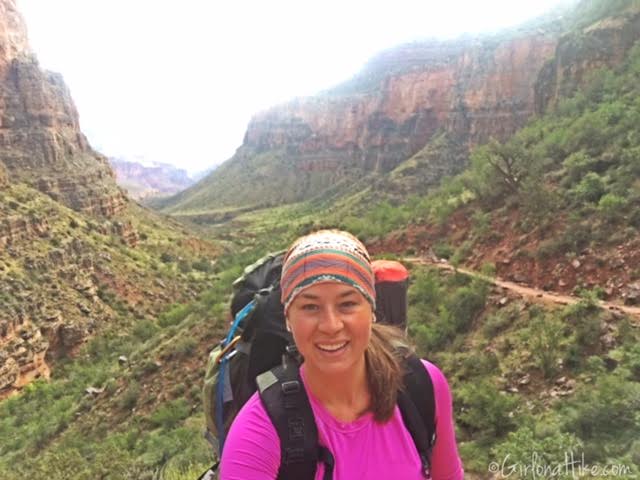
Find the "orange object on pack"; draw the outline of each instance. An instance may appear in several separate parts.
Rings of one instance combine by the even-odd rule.
[[[402,329],[406,329],[407,317],[407,297],[409,274],[408,270],[399,262],[391,260],[376,260],[371,263],[375,277],[376,301],[376,317],[378,322],[396,326]]]

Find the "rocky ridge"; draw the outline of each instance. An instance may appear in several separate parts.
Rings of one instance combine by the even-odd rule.
[[[169,196],[187,188],[194,183],[185,170],[180,169],[168,164],[155,164],[151,166],[146,166],[136,162],[122,159],[110,158],[109,161],[116,174],[117,183],[127,191],[129,197],[135,200],[143,200],[155,197]]]
[[[114,174],[106,158],[93,150],[80,130],[77,110],[61,75],[42,71],[29,47],[25,25],[14,0],[0,0],[0,398],[14,393],[35,378],[47,377],[59,358],[76,356],[82,345],[116,321],[135,321],[155,317],[170,303],[193,297],[208,284],[208,273],[189,276],[193,262],[216,257],[219,251],[213,244],[196,240],[174,222],[158,217],[130,202],[116,183]]]
[[[504,140],[519,129],[534,115],[554,104],[560,96],[581,84],[591,71],[600,67],[618,65],[638,37],[640,12],[636,9],[563,34],[556,21],[538,28],[479,38],[463,38],[457,41],[416,43],[392,49],[377,56],[350,82],[314,97],[300,98],[255,115],[249,125],[242,145],[234,156],[204,180],[165,203],[165,212],[185,214],[217,209],[273,205],[314,198],[341,184],[348,185],[372,172],[387,173],[421,151],[440,133],[445,133],[462,151],[493,138]],[[465,158],[449,165],[434,164],[434,174],[422,173],[435,184],[444,175],[454,174],[464,168]],[[428,171],[432,166],[427,162],[420,168]]]
[[[7,179],[12,182],[25,182],[75,210],[97,215],[113,216],[125,207],[126,198],[116,185],[114,175],[105,157],[92,150],[79,126],[78,113],[61,75],[50,72],[43,72],[28,45],[26,28],[13,0],[1,0],[0,5],[0,128],[0,162],[5,167]]]

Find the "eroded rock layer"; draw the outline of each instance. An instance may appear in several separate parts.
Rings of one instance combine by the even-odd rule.
[[[114,175],[105,158],[92,150],[80,129],[78,114],[68,89],[60,75],[41,70],[35,57],[29,49],[25,26],[13,0],[0,0],[0,162],[4,165],[9,182],[27,182],[73,209],[99,215],[110,216],[124,208],[126,199],[115,183]]]

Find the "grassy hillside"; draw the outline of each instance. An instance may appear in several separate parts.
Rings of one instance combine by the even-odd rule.
[[[531,470],[534,454],[538,464],[557,468],[571,452],[597,468],[611,467],[610,476],[635,479],[640,473],[640,319],[597,308],[596,299],[627,300],[625,290],[640,279],[640,89],[640,47],[635,47],[621,68],[596,72],[586,85],[504,143],[492,142],[474,149],[469,168],[432,191],[423,166],[437,161],[458,161],[461,154],[454,139],[440,136],[388,175],[364,178],[346,194],[341,184],[308,202],[245,212],[226,222],[198,227],[201,236],[216,244],[196,238],[177,223],[133,206],[119,218],[105,223],[72,211],[20,184],[0,190],[1,218],[29,218],[35,226],[48,223],[44,233],[17,239],[0,253],[0,292],[4,312],[43,302],[60,310],[62,318],[86,322],[85,306],[97,318],[92,337],[53,362],[52,379],[35,381],[17,395],[0,401],[0,479],[193,479],[209,464],[210,454],[201,433],[204,425],[200,395],[207,353],[227,328],[227,304],[232,282],[247,264],[288,244],[294,237],[316,228],[338,226],[356,233],[382,258],[426,253],[494,275],[581,296],[578,304],[560,308],[492,286],[486,280],[424,267],[411,268],[409,333],[419,352],[439,365],[451,382],[461,455],[469,478],[488,478],[492,462],[504,463],[511,478],[547,478],[552,475]],[[621,9],[634,2],[582,2],[591,20],[606,16],[606,5]],[[129,224],[139,233],[138,247],[130,247],[116,223]],[[90,279],[96,288],[97,303],[91,303],[77,286]]]

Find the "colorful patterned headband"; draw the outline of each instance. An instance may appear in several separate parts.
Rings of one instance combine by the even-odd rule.
[[[349,233],[336,230],[321,230],[298,239],[290,248],[285,256],[281,278],[281,300],[284,306],[285,314],[295,297],[305,289],[315,284],[323,282],[337,282],[346,284],[355,288],[363,295],[375,311],[375,295],[374,276],[368,252],[362,243]]]

